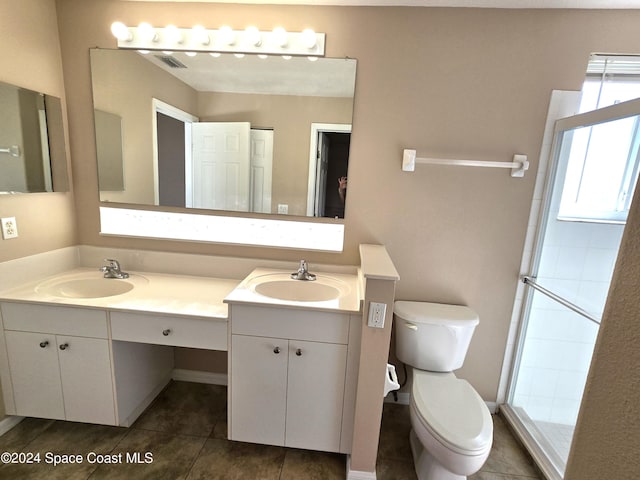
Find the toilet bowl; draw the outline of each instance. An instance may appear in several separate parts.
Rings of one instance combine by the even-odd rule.
[[[485,462],[491,450],[493,429],[491,416],[484,402],[467,381],[456,378],[452,373],[437,373],[414,370],[410,409],[412,431],[411,446],[419,479],[438,480],[453,480],[463,479],[479,470]]]
[[[462,366],[474,330],[479,321],[476,313],[467,307],[419,302],[407,302],[397,301],[394,307],[396,322],[396,354],[399,359],[413,368],[413,380],[410,404],[411,429],[410,442],[418,480],[463,480],[480,469],[488,457],[492,446],[493,430],[491,415],[484,401],[467,381],[457,378],[452,371]]]

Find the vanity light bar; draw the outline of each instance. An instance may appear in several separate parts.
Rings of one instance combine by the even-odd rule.
[[[310,29],[306,29],[302,32],[286,32],[283,28],[278,27],[272,31],[260,31],[254,27],[249,27],[245,30],[234,30],[226,25],[217,30],[207,29],[198,25],[191,28],[180,28],[170,25],[164,28],[156,28],[147,23],[142,23],[136,27],[129,27],[119,22],[114,22],[111,27],[111,31],[117,39],[118,47],[123,49],[196,52],[246,53],[280,55],[315,56],[325,56],[325,34],[317,33]]]

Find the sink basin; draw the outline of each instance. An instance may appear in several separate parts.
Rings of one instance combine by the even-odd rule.
[[[134,289],[137,283],[142,277],[137,276],[126,279],[105,279],[100,272],[88,272],[81,274],[69,275],[49,280],[40,284],[35,288],[36,292],[57,297],[80,299],[86,299],[110,297],[126,293]]]
[[[350,289],[346,283],[334,278],[322,275],[318,275],[315,281],[292,280],[288,274],[277,273],[257,276],[250,280],[249,284],[249,288],[256,293],[263,296],[275,299],[287,301],[308,302],[321,302],[337,299],[349,293]]]

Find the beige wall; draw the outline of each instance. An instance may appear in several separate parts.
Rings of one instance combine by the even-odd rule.
[[[303,7],[98,1],[58,0],[67,91],[75,92],[69,103],[74,173],[81,242],[91,244],[296,260],[303,254],[296,251],[208,244],[99,237],[88,47],[115,47],[109,28],[116,18],[132,26],[144,19],[156,25],[204,23],[212,28],[225,23],[241,28],[250,22],[265,30],[279,23],[294,31],[310,26],[327,34],[327,56],[350,57],[358,59],[344,254],[304,253],[310,262],[356,264],[359,243],[384,243],[400,272],[396,298],[467,304],[479,312],[481,321],[460,376],[468,379],[486,400],[495,400],[515,291],[549,97],[552,89],[580,89],[590,52],[640,52],[640,38],[637,34],[640,12],[406,8]],[[524,179],[514,179],[504,170],[419,166],[415,173],[403,173],[400,168],[402,148],[416,148],[422,155],[509,161],[514,153],[527,153],[532,165]]]
[[[0,30],[1,34],[0,49],[0,81],[59,97],[65,98],[55,4],[55,0],[26,0],[18,2],[0,2]],[[75,244],[77,239],[74,213],[73,196],[69,193],[38,193],[0,196],[0,217],[15,216],[20,236],[16,239],[0,240],[0,262]]]
[[[101,192],[102,201],[149,204],[153,205],[155,201],[154,193],[153,138],[152,120],[153,114],[152,99],[155,98],[196,116],[197,106],[197,92],[185,84],[143,58],[136,52],[118,52],[116,56],[113,51],[95,50],[91,53],[92,59],[93,94],[96,99],[95,108],[122,117],[122,146],[124,169],[124,192]]]
[[[290,215],[306,215],[311,123],[327,123],[350,124],[352,120],[353,102],[351,98],[340,98],[220,93],[201,93],[199,103],[199,116],[202,121],[250,121],[253,128],[270,128],[274,130],[272,193],[272,212],[277,212],[277,204],[288,204]],[[334,182],[337,189],[337,179],[329,179]]]

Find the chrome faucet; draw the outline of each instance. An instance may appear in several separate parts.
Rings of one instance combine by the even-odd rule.
[[[301,260],[297,272],[291,273],[291,278],[296,280],[311,281],[316,280],[316,275],[308,272],[308,265],[306,260]]]
[[[108,262],[108,265],[103,266],[98,269],[104,273],[104,278],[124,279],[129,277],[129,274],[121,271],[120,265],[118,261],[113,259],[104,259],[105,262]]]

